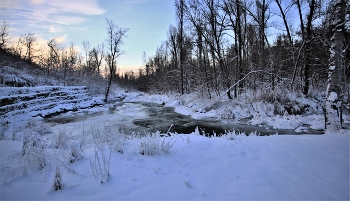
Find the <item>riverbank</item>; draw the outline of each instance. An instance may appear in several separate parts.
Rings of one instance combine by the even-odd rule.
[[[302,95],[298,96],[295,94],[289,94],[285,101],[289,103],[285,105],[279,102],[271,103],[257,100],[257,97],[249,97],[249,93],[232,100],[224,100],[217,101],[217,99],[201,99],[198,94],[173,95],[157,94],[149,94],[137,92],[126,92],[121,90],[116,93],[116,97],[121,100],[127,102],[153,102],[158,104],[162,104],[167,107],[174,107],[176,112],[184,115],[188,115],[195,119],[214,119],[220,121],[264,127],[275,129],[287,129],[302,133],[311,130],[319,132],[323,132],[325,127],[324,122],[323,103],[319,101],[304,98]],[[350,115],[344,112],[344,125],[347,129],[340,132],[347,132],[350,128]],[[293,112],[297,114],[289,114]]]
[[[40,108],[46,105],[34,104],[39,102],[35,100],[31,101],[31,108],[35,108],[36,113],[48,115],[69,109],[78,111],[81,115],[113,110],[117,106],[118,102],[149,102],[175,108],[175,112],[192,117],[197,120],[219,121],[223,123],[240,124],[251,126],[255,126],[271,130],[293,130],[298,133],[322,133],[324,129],[324,119],[321,102],[304,98],[290,93],[284,101],[289,102],[286,106],[278,102],[273,103],[258,101],[256,96],[249,97],[248,94],[244,95],[232,100],[219,99],[201,99],[198,94],[193,93],[180,96],[176,94],[149,94],[132,91],[126,91],[117,87],[111,93],[110,102],[90,108],[91,102],[96,103],[96,102],[102,103],[102,96],[94,98],[86,105],[86,101],[76,101],[72,104],[67,104],[64,100],[60,101],[55,101],[55,106],[51,109],[43,108],[42,112]],[[15,116],[3,116],[0,123],[2,132],[1,139],[20,139],[23,132],[32,118],[30,113],[23,112],[18,115],[18,111]],[[350,116],[344,113],[344,125],[347,129],[340,132],[349,132],[350,126]],[[289,114],[288,112],[294,111],[296,113],[301,112],[303,109],[303,114]],[[293,110],[288,106],[294,102]],[[28,107],[20,111],[31,111]],[[83,99],[90,99],[85,94]],[[42,120],[40,116],[35,119]],[[68,111],[67,115],[71,115]],[[228,128],[231,130],[235,128]]]

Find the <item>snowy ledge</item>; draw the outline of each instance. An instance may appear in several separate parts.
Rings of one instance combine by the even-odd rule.
[[[51,114],[84,108],[93,107],[93,106],[103,104],[102,98],[92,98],[87,91],[86,86],[74,86],[70,87],[60,86],[41,86],[39,87],[0,87],[0,115],[4,118],[12,117],[19,119],[37,116],[44,117]]]

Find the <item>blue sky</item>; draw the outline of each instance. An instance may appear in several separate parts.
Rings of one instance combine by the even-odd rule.
[[[129,28],[128,36],[124,41],[122,48],[127,53],[118,59],[118,64],[122,71],[135,70],[142,66],[142,55],[144,50],[149,57],[154,54],[156,49],[167,37],[167,31],[170,24],[175,24],[175,15],[174,0],[72,0],[0,0],[0,17],[1,21],[4,19],[9,23],[11,36],[18,36],[27,32],[34,32],[40,40],[48,40],[57,37],[61,37],[66,41],[67,45],[72,42],[76,45],[81,47],[82,41],[87,40],[94,46],[105,41],[106,35],[106,23],[105,18],[111,19],[119,26]]]

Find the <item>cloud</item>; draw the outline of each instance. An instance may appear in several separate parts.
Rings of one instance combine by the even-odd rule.
[[[12,27],[10,28],[17,30],[17,32],[23,32],[20,30],[45,30],[50,33],[58,33],[70,28],[69,26],[78,26],[88,21],[88,16],[102,14],[106,12],[99,4],[97,0],[0,0],[0,19],[6,19]]]
[[[58,0],[53,0],[48,2],[43,2],[42,5],[46,5],[48,7],[54,8],[55,13],[56,12],[63,13],[69,13],[83,15],[97,15],[102,14],[106,12],[107,11],[100,7],[98,1],[94,0],[62,0],[56,1]],[[34,0],[37,1],[44,1],[42,0]]]
[[[58,26],[52,25],[50,26],[49,27],[49,32],[51,33],[55,33],[62,32],[62,28]]]
[[[149,1],[151,0],[129,0],[125,3],[130,5],[141,4]]]
[[[80,16],[70,15],[55,15],[51,17],[47,20],[49,21],[57,24],[64,25],[75,25],[83,23],[83,22],[87,21],[86,18]]]

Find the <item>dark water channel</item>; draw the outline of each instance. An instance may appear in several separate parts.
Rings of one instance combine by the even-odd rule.
[[[167,131],[188,134],[194,132],[197,127],[200,134],[204,134],[207,136],[212,136],[214,132],[218,135],[227,133],[225,132],[234,130],[248,134],[255,132],[261,136],[275,134],[290,134],[294,135],[307,134],[322,134],[321,131],[310,130],[299,133],[289,129],[279,129],[277,130],[271,129],[265,126],[254,126],[241,123],[235,123],[227,121],[225,123],[215,119],[206,119],[196,120],[188,116],[176,113],[172,107],[165,107],[161,105],[153,103],[137,102],[129,102],[123,103],[121,102],[114,105],[110,110],[106,111],[89,114],[86,112],[70,112],[69,115],[65,114],[60,114],[46,118],[46,121],[55,124],[64,124],[74,122],[87,121],[92,118],[98,118],[113,119],[118,127],[122,129],[125,134],[131,134],[132,132],[149,133],[157,131],[161,131],[163,133],[167,133]]]

